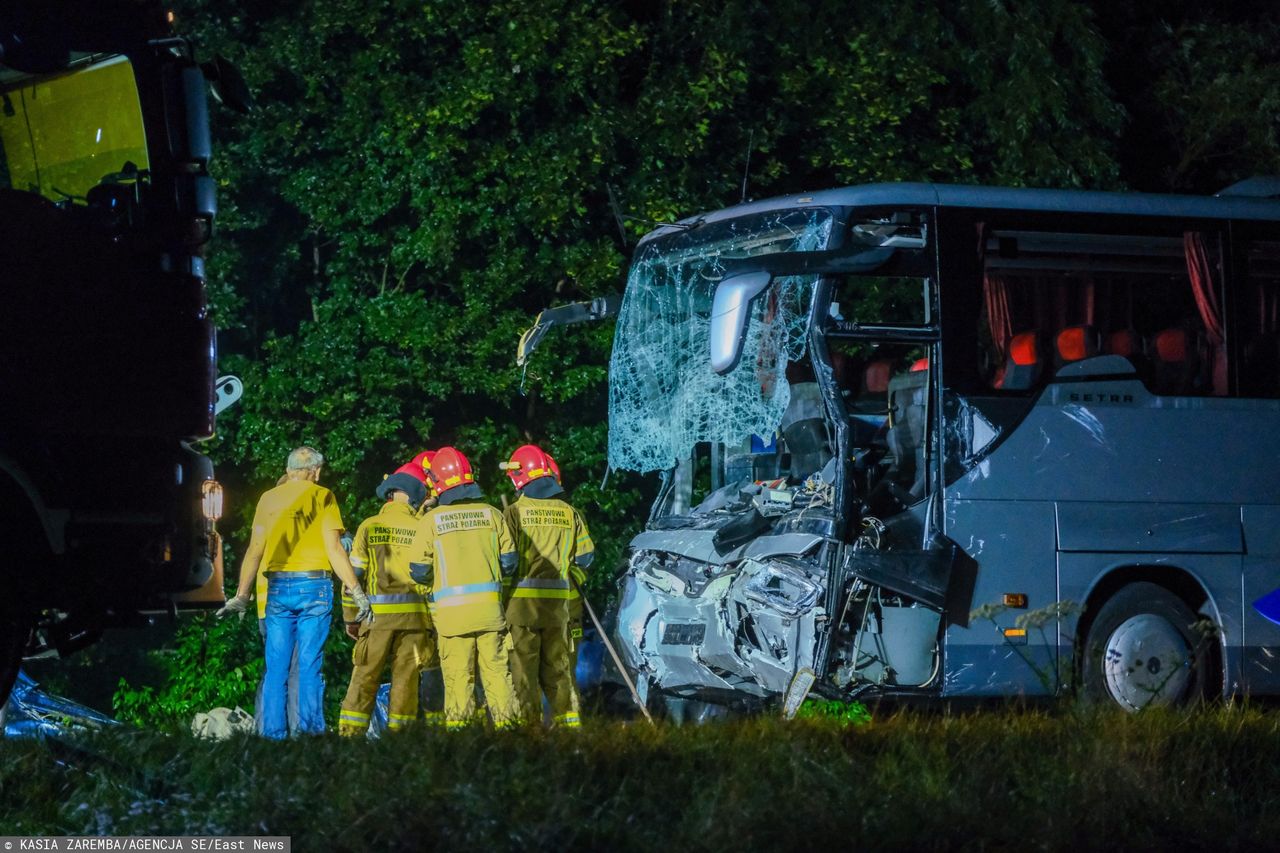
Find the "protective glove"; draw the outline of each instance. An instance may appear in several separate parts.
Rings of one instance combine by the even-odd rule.
[[[411,578],[415,583],[428,586],[432,584],[433,575],[432,566],[428,564],[418,563],[410,563],[409,565]]]
[[[516,552],[508,552],[499,555],[499,561],[501,574],[505,577],[509,577],[513,575],[518,566],[519,556]]]
[[[347,590],[356,608],[355,622],[364,623],[371,626],[375,619],[370,601],[362,589],[357,588]]]
[[[216,611],[215,616],[220,619],[232,613],[239,614],[241,619],[246,611],[250,600],[248,595],[236,595],[227,601],[223,607]]]

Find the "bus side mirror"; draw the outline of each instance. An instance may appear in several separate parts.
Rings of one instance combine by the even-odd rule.
[[[772,278],[772,274],[765,271],[752,271],[729,276],[721,280],[714,293],[710,322],[710,359],[712,369],[720,376],[731,371],[738,363],[743,345],[752,302],[766,289]]]

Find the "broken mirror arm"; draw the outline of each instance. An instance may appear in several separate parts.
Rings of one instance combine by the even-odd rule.
[[[518,367],[523,367],[548,330],[554,327],[601,320],[616,316],[620,308],[622,300],[622,294],[613,294],[586,301],[545,309],[538,316],[533,326],[524,332],[518,345],[516,361]]]

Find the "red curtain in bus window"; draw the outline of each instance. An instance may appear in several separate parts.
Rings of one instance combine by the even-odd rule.
[[[993,343],[997,357],[997,363],[1002,366],[1006,360],[1008,343],[1012,335],[1012,322],[1009,310],[1008,283],[1002,276],[988,272],[984,276],[984,295],[989,325]]]
[[[1202,235],[1196,232],[1184,232],[1184,254],[1198,310],[1206,331],[1211,348],[1211,358],[1213,393],[1216,397],[1225,395],[1227,383],[1226,356],[1221,312],[1216,295],[1216,289]]]

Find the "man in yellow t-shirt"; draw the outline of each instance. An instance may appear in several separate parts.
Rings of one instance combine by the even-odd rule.
[[[410,568],[412,579],[430,589],[430,612],[436,629],[445,688],[445,725],[451,729],[467,725],[474,716],[477,663],[487,704],[496,727],[505,728],[517,720],[509,663],[509,645],[500,597],[502,579],[513,571],[517,562],[514,543],[502,513],[483,501],[468,460],[456,448],[444,447],[436,453],[426,474],[440,503],[423,517]]]
[[[288,728],[291,733],[296,731],[298,726],[298,678],[296,647],[295,652],[291,659],[287,687],[287,720]],[[256,606],[259,633],[264,643],[264,652],[266,637],[266,607],[268,599],[268,585],[265,573],[259,572],[255,582],[254,597]],[[260,676],[256,692],[254,712],[256,734],[263,734],[263,706],[262,701],[263,681]],[[281,474],[275,485],[280,486],[288,481],[288,474]]]
[[[570,599],[575,579],[580,586],[594,556],[594,546],[583,519],[576,509],[562,499],[563,494],[554,460],[537,446],[525,445],[517,449],[503,466],[520,496],[503,513],[517,541],[519,564],[505,611],[515,649],[511,659],[513,681],[525,722],[541,720],[541,699],[545,693],[556,726],[579,727],[579,705],[573,677],[575,645],[569,636]]]
[[[265,571],[268,583],[268,601],[266,611],[266,670],[263,683],[263,736],[280,740],[288,734],[286,715],[286,691],[291,657],[296,653],[298,658],[298,733],[320,733],[324,732],[322,660],[323,647],[329,631],[333,597],[332,572],[337,574],[356,602],[361,622],[373,618],[368,598],[360,587],[340,540],[343,524],[334,494],[317,483],[325,459],[317,450],[303,446],[288,454],[286,482],[266,492],[256,507],[251,538],[242,563],[237,593],[217,614],[245,613],[259,571]]]

